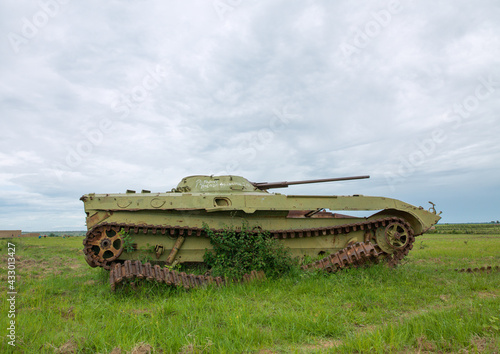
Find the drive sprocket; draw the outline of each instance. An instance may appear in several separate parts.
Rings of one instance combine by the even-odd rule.
[[[84,241],[84,252],[86,255],[86,262],[93,267],[100,266],[108,270],[111,264],[111,263],[121,255],[124,249],[124,243],[122,239],[119,227],[107,225],[102,228],[96,229],[92,234],[93,237],[87,237]]]

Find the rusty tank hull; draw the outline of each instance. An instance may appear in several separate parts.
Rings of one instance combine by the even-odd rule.
[[[253,183],[240,176],[191,176],[183,179],[176,188],[167,193],[135,192],[131,191],[121,194],[87,194],[80,199],[84,202],[88,232],[84,242],[84,252],[88,264],[93,267],[99,266],[109,269],[115,264],[138,261],[171,264],[189,262],[202,262],[205,251],[213,248],[203,229],[221,230],[227,227],[237,229],[244,225],[250,230],[265,231],[282,242],[289,248],[294,256],[326,257],[322,264],[308,266],[328,269],[342,266],[345,260],[333,258],[346,253],[350,259],[363,258],[383,257],[396,264],[411,250],[415,237],[422,234],[439,221],[440,217],[432,207],[430,211],[390,198],[356,195],[346,196],[324,195],[288,195],[267,192],[267,189],[285,187],[292,184],[310,183],[363,178],[368,176],[293,182],[263,183]],[[369,217],[348,217],[349,211],[374,211]]]

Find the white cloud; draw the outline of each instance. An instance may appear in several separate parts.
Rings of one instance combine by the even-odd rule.
[[[70,2],[57,8],[44,25],[37,25],[33,38],[24,38],[23,28],[41,10],[40,5],[15,2],[2,5],[0,28],[5,40],[0,46],[0,117],[0,189],[6,191],[0,201],[0,227],[26,228],[24,220],[29,220],[30,229],[49,229],[64,226],[82,227],[84,219],[79,196],[89,192],[121,192],[127,188],[165,191],[173,188],[183,176],[192,174],[233,173],[264,181],[366,174],[372,174],[372,180],[292,188],[307,193],[358,193],[403,196],[422,204],[421,197],[443,201],[444,221],[477,221],[481,218],[498,219],[499,208],[493,205],[476,214],[451,207],[472,194],[452,192],[469,187],[471,181],[486,179],[485,187],[499,189],[498,157],[500,73],[499,4],[490,0],[479,4],[464,1],[408,2],[373,1],[362,6],[346,1],[326,3],[277,1],[267,2],[227,2],[224,8],[216,8],[211,1],[168,2],[145,0],[84,3]],[[412,170],[391,186],[385,178],[388,173],[394,174],[413,161]],[[476,87],[492,77],[489,97],[477,99]],[[16,53],[9,36],[12,32],[23,38]],[[456,105],[469,106],[465,119],[456,114]],[[355,52],[345,53],[346,44]],[[475,195],[488,195],[479,189]]]

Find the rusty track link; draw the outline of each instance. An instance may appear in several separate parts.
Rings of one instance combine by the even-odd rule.
[[[148,263],[144,264],[139,261],[126,260],[123,264],[117,263],[113,264],[110,271],[110,277],[109,279],[112,290],[115,290],[116,286],[124,281],[131,282],[137,279],[145,279],[149,281],[155,281],[159,283],[164,283],[168,285],[182,286],[186,289],[211,285],[222,286],[227,284],[228,280],[223,277],[215,277],[203,275],[186,274],[185,272],[179,272]],[[241,281],[248,282],[257,279],[265,279],[264,271],[254,271],[244,275]]]
[[[144,278],[169,284],[180,285],[189,288],[214,283],[218,285],[225,284],[226,280],[171,271],[158,265],[152,266],[148,263],[143,264],[139,261],[126,261],[122,264],[113,262],[122,252],[118,251],[110,258],[101,260],[92,249],[98,242],[102,234],[107,232],[118,233],[122,229],[126,232],[132,231],[136,234],[140,232],[173,236],[187,236],[208,237],[203,229],[174,226],[152,225],[140,225],[120,223],[103,223],[88,231],[83,243],[86,260],[89,265],[93,267],[100,266],[110,271],[110,281],[112,288],[126,279]],[[353,244],[320,260],[302,267],[306,269],[317,268],[332,272],[349,267],[354,267],[370,263],[375,263],[380,259],[386,259],[390,266],[395,266],[406,256],[413,247],[414,237],[412,228],[404,219],[395,217],[388,217],[374,220],[368,220],[356,223],[317,228],[292,230],[272,230],[268,231],[271,236],[278,239],[310,237],[329,235],[340,235],[359,230],[374,231],[380,227],[385,227],[392,223],[398,223],[406,228],[408,240],[402,249],[397,249],[391,254],[384,252],[378,245],[367,242]],[[262,278],[263,274],[255,274],[251,273],[244,276],[246,280]],[[212,229],[215,233],[223,230]]]
[[[376,244],[372,244],[371,242],[355,243],[337,252],[331,254],[318,261],[302,266],[303,270],[318,269],[323,269],[329,272],[335,272],[339,270],[351,267],[356,267],[376,263],[382,258],[386,259],[389,266],[394,267],[406,256],[413,247],[414,238],[413,231],[410,225],[403,219],[392,217],[394,218],[387,218],[376,221],[376,227],[385,226],[391,223],[400,223],[408,231],[408,239],[405,246],[401,249],[396,249],[394,253],[390,254],[386,253]]]
[[[488,273],[498,271],[500,271],[500,266],[485,266],[478,268],[479,267],[473,268],[467,268],[455,269],[455,271],[460,272],[472,273],[479,272],[484,272]]]
[[[361,266],[368,263],[374,263],[378,261],[378,257],[384,252],[376,245],[374,245],[370,242],[364,243],[355,243],[337,252],[333,253],[322,259],[306,265],[302,266],[302,270],[323,269],[329,272],[335,272],[344,268]]]

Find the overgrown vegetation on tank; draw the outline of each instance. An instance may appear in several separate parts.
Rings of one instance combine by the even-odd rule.
[[[125,252],[129,253],[134,251],[135,250],[134,246],[134,242],[129,232],[124,232],[126,231],[122,228],[119,233],[121,236],[123,242],[124,250]]]
[[[211,270],[212,276],[224,276],[228,278],[239,279],[245,274],[249,273],[254,270],[258,271],[263,270],[268,277],[277,277],[287,273],[299,263],[292,258],[291,254],[288,248],[284,247],[279,241],[272,237],[266,232],[255,232],[249,229],[247,225],[243,225],[240,231],[230,228],[226,228],[219,232],[215,232],[211,230],[205,224],[204,229],[210,239],[213,249],[205,252],[204,261]]]

